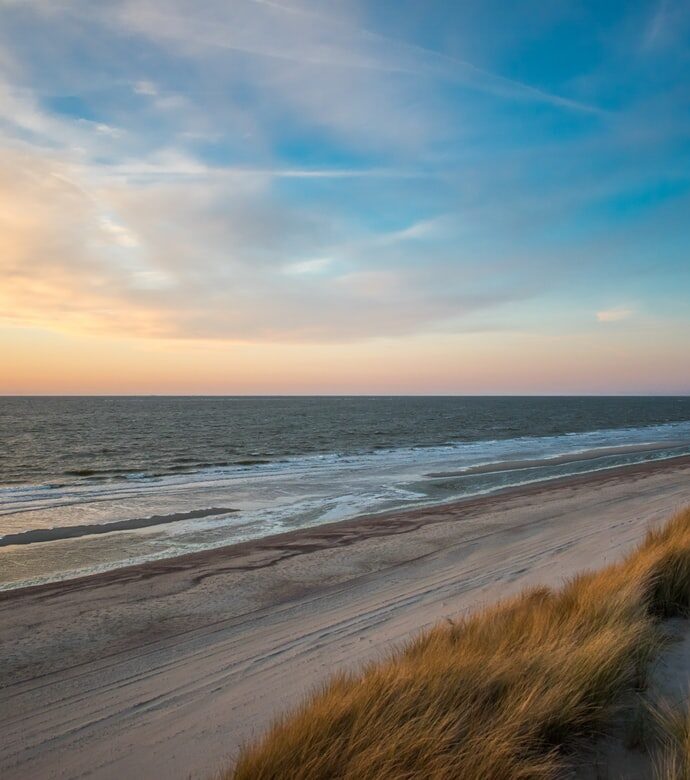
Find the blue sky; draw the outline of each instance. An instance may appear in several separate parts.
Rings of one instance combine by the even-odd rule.
[[[687,2],[506,2],[243,0],[229,2],[0,0],[0,189],[5,207],[0,213],[0,300],[5,340],[23,329],[88,337],[320,345],[472,335],[503,334],[571,339],[640,345],[640,389],[655,338],[671,345],[668,374],[657,390],[690,391],[687,338],[690,322],[690,6]]]

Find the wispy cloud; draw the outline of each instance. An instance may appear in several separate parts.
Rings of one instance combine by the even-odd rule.
[[[158,90],[156,86],[152,81],[146,80],[138,80],[133,86],[133,90],[136,94],[141,95],[154,96],[158,95]]]
[[[650,52],[667,48],[676,39],[682,40],[687,31],[690,20],[690,8],[685,0],[657,0],[643,30],[641,45],[642,50]]]
[[[593,113],[604,113],[597,107],[490,71],[465,60],[420,45],[402,41],[362,27],[351,14],[347,19],[332,12],[327,14],[265,0],[239,0],[225,17],[205,18],[200,10],[192,17],[187,13],[177,13],[169,7],[164,10],[150,2],[123,5],[121,18],[128,27],[155,39],[180,41],[180,45],[205,48],[209,46],[250,55],[322,68],[374,71],[384,74],[403,74],[416,77],[438,77],[507,99],[528,100],[547,103],[563,109]],[[280,26],[281,36],[274,36],[276,26]]]
[[[663,35],[668,19],[668,10],[669,4],[668,0],[657,0],[654,11],[644,31],[642,44],[645,49],[653,48]]]
[[[357,25],[348,25],[350,34],[354,39],[361,38],[374,43],[379,59],[370,61],[381,70],[419,75],[437,75],[453,81],[460,81],[479,90],[510,99],[525,99],[548,103],[566,109],[595,113],[604,113],[597,107],[553,93],[518,80],[512,79],[478,66],[468,61],[427,47],[393,38]],[[284,13],[296,14],[315,20],[338,26],[338,17],[330,17],[307,10],[268,0],[249,0],[258,5],[263,5],[278,9]]]
[[[84,177],[80,171],[35,154],[5,152],[1,159],[0,200],[13,205],[0,215],[0,275],[4,281],[0,295],[0,307],[4,321],[69,330],[106,331],[114,329],[134,336],[219,339],[338,341],[408,333],[442,326],[453,319],[456,331],[471,314],[531,294],[528,284],[517,287],[507,274],[501,283],[479,274],[472,283],[460,262],[440,276],[436,260],[429,254],[427,265],[417,266],[395,246],[376,246],[376,237],[353,248],[350,228],[326,207],[316,211],[281,202],[275,197],[270,180],[260,183],[244,180],[193,183],[170,180],[140,186]]]
[[[412,169],[378,168],[344,169],[266,167],[262,168],[241,166],[210,166],[185,156],[174,150],[160,153],[158,161],[135,160],[111,165],[89,166],[90,171],[97,168],[101,175],[115,181],[160,181],[177,179],[216,180],[236,180],[303,179],[307,180],[372,179],[416,179],[433,177],[437,174]]]
[[[286,273],[293,274],[305,274],[309,275],[325,271],[332,263],[332,258],[315,258],[288,264],[284,269]]]
[[[617,322],[629,319],[634,316],[635,312],[634,309],[622,306],[598,311],[595,316],[599,322],[606,323]]]
[[[100,224],[105,234],[116,244],[125,248],[134,248],[140,246],[138,238],[128,229],[115,221],[110,217],[105,215],[100,217]]]
[[[0,49],[4,78],[0,86],[0,299],[1,315],[10,321],[66,330],[119,331],[138,336],[266,341],[342,341],[433,332],[474,331],[501,306],[500,321],[520,328],[520,302],[561,294],[576,321],[588,306],[602,324],[632,318],[633,307],[616,306],[600,311],[575,299],[594,278],[600,301],[641,300],[639,281],[661,241],[648,239],[654,227],[666,242],[662,261],[670,279],[681,272],[672,235],[686,235],[679,219],[663,232],[655,220],[666,200],[681,199],[686,185],[686,82],[672,69],[658,74],[639,53],[641,8],[626,22],[629,38],[616,37],[622,68],[603,41],[574,24],[572,45],[560,45],[569,19],[557,15],[546,40],[531,38],[520,24],[502,23],[493,49],[481,50],[487,30],[477,28],[450,3],[421,36],[406,5],[398,11],[409,24],[387,23],[377,5],[345,0],[328,6],[304,0],[299,7],[280,0],[192,3],[187,0],[108,0],[101,2],[3,4]],[[656,45],[668,40],[672,0],[659,5],[649,32]]]

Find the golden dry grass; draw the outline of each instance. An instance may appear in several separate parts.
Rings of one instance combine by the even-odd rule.
[[[657,754],[655,764],[655,775],[658,780],[690,780],[690,707],[683,707],[671,705],[667,702],[662,702],[652,709],[659,726],[661,746]]]
[[[658,644],[656,624],[660,618],[687,612],[690,601],[690,508],[674,517],[663,529],[649,533],[643,544],[619,564],[574,578],[560,590],[535,589],[453,624],[440,626],[421,636],[383,662],[371,664],[358,674],[338,674],[306,700],[297,710],[276,722],[261,740],[243,749],[233,770],[223,777],[234,780],[402,780],[414,778],[480,780],[495,778],[536,779],[561,777],[569,746],[604,729],[622,692],[643,685],[645,669]]]

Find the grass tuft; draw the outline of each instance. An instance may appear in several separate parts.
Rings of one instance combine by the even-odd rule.
[[[225,780],[346,780],[403,780],[413,778],[483,780],[494,778],[541,780],[562,776],[568,750],[580,740],[603,732],[622,693],[643,687],[646,667],[659,646],[658,619],[687,614],[690,607],[690,509],[679,514],[660,530],[650,532],[643,543],[619,564],[575,577],[558,591],[539,587],[459,621],[445,623],[421,635],[383,662],[370,664],[361,673],[335,675],[292,713],[276,721],[263,738],[243,749],[234,768],[224,775]],[[663,776],[690,778],[687,774]]]
[[[662,702],[651,709],[659,727],[661,746],[655,761],[655,777],[659,780],[690,780],[690,708],[686,707],[674,706],[667,702]]]

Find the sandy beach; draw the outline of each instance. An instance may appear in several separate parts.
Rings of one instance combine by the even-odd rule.
[[[690,501],[690,458],[684,457],[533,485],[441,506],[368,517],[293,532],[235,546],[0,595],[1,648],[0,653],[0,774],[4,778],[205,777],[231,760],[237,747],[334,670],[354,667],[379,656],[420,629],[536,583],[556,584],[577,571],[610,563],[632,547],[648,528]]]

